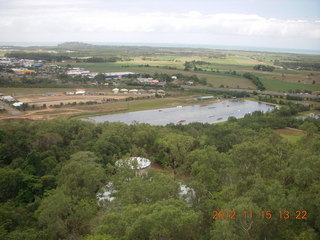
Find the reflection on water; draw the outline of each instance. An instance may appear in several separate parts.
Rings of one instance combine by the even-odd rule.
[[[186,106],[180,106],[172,108],[165,108],[161,109],[140,111],[93,117],[88,119],[98,123],[107,121],[112,122],[121,122],[129,124],[134,123],[132,122],[147,123],[153,125],[165,125],[169,123],[174,123],[187,124],[192,122],[213,123],[227,121],[228,117],[233,116],[237,118],[241,118],[245,116],[245,114],[251,113],[255,111],[260,111],[265,112],[273,109],[274,106],[262,103],[251,101],[238,101],[234,102],[222,102],[209,104]]]

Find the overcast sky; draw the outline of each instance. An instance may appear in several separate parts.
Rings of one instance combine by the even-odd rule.
[[[320,50],[320,0],[0,0],[0,42],[59,42],[72,41],[95,42],[165,43],[202,44],[263,47],[309,49]]]

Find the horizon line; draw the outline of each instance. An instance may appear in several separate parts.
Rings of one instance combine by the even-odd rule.
[[[47,47],[54,47],[64,43],[80,43],[89,44],[97,46],[129,46],[136,47],[134,46],[157,47],[180,48],[198,48],[202,49],[223,50],[247,51],[274,52],[274,53],[281,52],[281,53],[316,54],[316,55],[320,54],[320,49],[313,49],[291,48],[274,47],[260,46],[255,46],[233,45],[211,44],[207,44],[199,43],[200,44],[192,43],[159,43],[137,42],[110,42],[78,41],[42,41],[39,42],[35,41],[16,41],[12,42],[4,41],[0,41],[0,47]],[[48,43],[50,45],[44,45]]]

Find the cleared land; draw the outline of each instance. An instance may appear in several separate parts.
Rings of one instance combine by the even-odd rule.
[[[279,129],[274,131],[277,132],[279,134],[285,139],[292,143],[293,143],[299,140],[304,133],[303,131],[298,129],[292,128],[286,127],[288,128]]]
[[[53,96],[45,96],[39,95],[41,96],[34,95],[22,97],[17,97],[17,101],[18,100],[22,102],[27,103],[30,105],[41,106],[44,104],[47,106],[53,105],[60,104],[62,103],[63,105],[75,103],[83,103],[92,101],[94,102],[101,103],[106,102],[109,100],[123,100],[130,97],[134,98],[143,97],[149,97],[152,95],[148,94],[142,94],[144,95],[136,94],[119,94],[97,95],[66,95],[62,93],[58,93]]]

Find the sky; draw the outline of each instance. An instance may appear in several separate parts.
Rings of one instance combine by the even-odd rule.
[[[280,48],[320,50],[320,0],[0,0],[0,42],[64,42],[69,41],[119,43],[165,43],[219,45]]]

